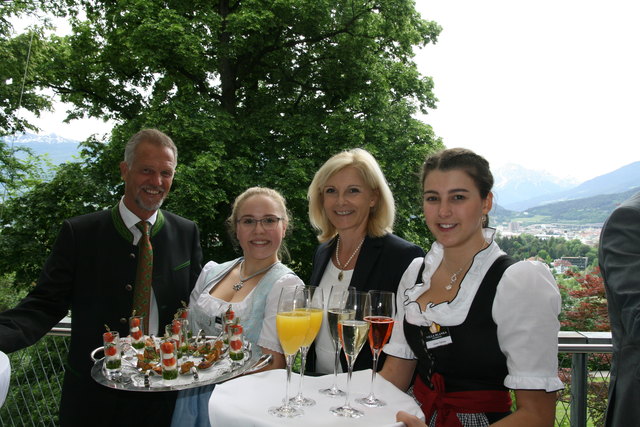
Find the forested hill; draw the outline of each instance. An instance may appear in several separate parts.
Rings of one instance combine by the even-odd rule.
[[[524,212],[519,212],[511,211],[498,207],[492,213],[492,223],[500,223],[514,221],[519,221],[531,223],[563,223],[584,224],[603,223],[615,208],[621,203],[639,191],[640,187],[637,187],[621,193],[600,195],[591,197],[548,204],[529,209]]]

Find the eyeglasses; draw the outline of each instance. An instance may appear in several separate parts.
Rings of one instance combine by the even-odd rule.
[[[271,230],[275,229],[280,220],[284,220],[284,218],[273,216],[269,216],[259,219],[252,218],[250,217],[242,218],[236,221],[241,227],[247,230],[252,230],[256,228],[258,223],[261,223],[263,228],[266,230]]]

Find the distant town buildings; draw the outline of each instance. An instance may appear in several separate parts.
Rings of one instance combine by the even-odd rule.
[[[496,226],[498,235],[504,237],[517,236],[521,234],[529,234],[544,240],[554,237],[568,240],[572,240],[576,239],[587,245],[595,247],[598,245],[602,224],[575,225],[563,224],[535,224],[525,225],[520,222],[513,221],[505,225],[500,225]]]
[[[552,266],[555,270],[557,273],[562,274],[566,271],[570,269],[572,265],[569,261],[562,259],[557,259],[553,261]]]
[[[584,270],[587,268],[588,264],[588,257],[570,257],[565,256],[561,257],[561,261],[563,261],[568,262],[571,266],[575,266],[576,267],[580,270]]]

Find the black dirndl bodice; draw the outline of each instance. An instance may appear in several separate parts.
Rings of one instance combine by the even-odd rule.
[[[505,356],[500,349],[497,336],[497,327],[491,314],[497,286],[506,268],[516,262],[511,257],[501,256],[494,263],[485,276],[470,307],[468,315],[462,324],[448,327],[453,343],[427,350],[424,337],[429,334],[428,327],[417,326],[404,321],[404,331],[407,342],[418,359],[417,370],[425,384],[430,384],[431,373],[436,372],[444,376],[446,392],[481,390],[507,390],[503,383],[508,373]]]

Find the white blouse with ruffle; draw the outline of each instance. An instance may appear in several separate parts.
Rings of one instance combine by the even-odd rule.
[[[560,325],[558,319],[561,307],[561,298],[555,279],[545,264],[535,261],[520,261],[509,267],[498,284],[492,310],[492,317],[497,326],[498,343],[507,360],[508,374],[504,381],[505,388],[514,389],[543,389],[549,392],[562,389],[563,385],[558,377],[557,338]],[[414,355],[405,338],[403,324],[405,317],[409,323],[420,326],[428,326],[434,322],[444,326],[456,326],[464,322],[477,291],[484,277],[495,260],[504,253],[493,240],[494,229],[484,229],[484,237],[491,244],[475,256],[471,267],[460,283],[460,290],[450,303],[428,304],[424,312],[416,301],[430,286],[430,279],[443,259],[443,248],[437,241],[425,257],[414,259],[403,275],[397,291],[397,311],[392,335],[389,342],[384,348],[384,353],[404,359],[415,359]],[[425,266],[422,277],[422,283],[415,283],[423,262]]]

